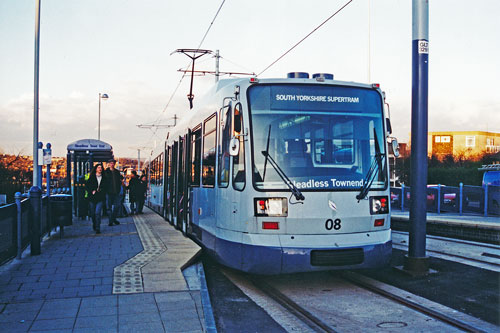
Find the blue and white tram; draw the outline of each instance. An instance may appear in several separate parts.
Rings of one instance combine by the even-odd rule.
[[[275,274],[321,270],[367,268],[388,264],[392,249],[389,202],[387,141],[389,124],[384,111],[384,96],[378,86],[333,80],[333,75],[315,75],[312,79],[291,77],[284,79],[229,79],[219,81],[204,101],[171,131],[160,160],[165,161],[161,214],[174,225],[195,239],[222,264],[243,271],[262,274]]]

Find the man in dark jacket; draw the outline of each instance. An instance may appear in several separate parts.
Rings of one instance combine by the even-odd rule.
[[[131,178],[130,178],[128,187],[129,193],[129,198],[131,214],[134,214],[138,212],[136,202],[137,204],[137,193],[139,182],[136,171],[134,169],[132,172]]]
[[[143,213],[143,209],[145,201],[145,199],[147,191],[147,183],[146,176],[142,175],[137,185],[137,189],[135,194],[137,202],[138,208],[138,213],[141,214]]]
[[[88,198],[90,206],[90,215],[92,219],[93,225],[93,230],[97,233],[95,234],[100,234],[101,217],[103,204],[105,200],[106,186],[106,181],[103,175],[103,168],[102,164],[96,164],[93,168],[85,184],[85,188],[88,194]]]
[[[109,221],[108,225],[111,226],[114,224],[116,225],[120,224],[116,217],[121,204],[120,198],[121,180],[121,175],[119,171],[115,169],[115,165],[116,161],[113,159],[108,160],[108,167],[105,173],[105,178],[107,182],[106,190],[107,190],[106,196],[107,200],[107,207],[108,211]]]

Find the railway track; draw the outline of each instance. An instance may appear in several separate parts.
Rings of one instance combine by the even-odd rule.
[[[345,332],[355,330],[366,332],[390,331],[402,328],[406,330],[460,332],[493,332],[497,327],[433,302],[350,271],[339,273],[326,272],[293,275],[281,277],[261,277],[251,276],[232,271],[222,270],[227,277],[269,313],[288,331],[331,332]],[[295,328],[297,323],[283,323],[277,314],[286,311],[302,323],[302,328]]]
[[[317,332],[321,332],[336,333],[337,331],[322,320],[314,315],[303,307],[299,305],[291,299],[267,283],[261,278],[257,278],[253,277],[255,278],[251,278],[251,282],[258,288],[271,298],[289,311],[300,320],[314,331]]]
[[[462,240],[437,236],[433,236],[427,235],[427,247],[426,252],[437,257],[449,260],[470,264],[478,267],[500,272],[500,246],[495,245]],[[397,249],[408,250],[408,232],[393,231],[393,247]]]

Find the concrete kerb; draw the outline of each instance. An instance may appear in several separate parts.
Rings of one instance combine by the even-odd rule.
[[[447,237],[451,237],[448,235],[452,235],[458,238],[487,243],[500,244],[500,218],[495,218],[491,217],[487,218],[483,221],[477,219],[470,219],[466,216],[457,217],[444,215],[441,216],[427,215],[427,233]],[[409,221],[409,213],[395,212],[391,214],[391,223],[393,230],[408,231]],[[498,220],[498,222],[493,222],[490,220]]]
[[[203,313],[205,330],[210,333],[217,332],[214,316],[207,285],[203,265],[199,260],[202,254],[202,249],[200,248],[185,262],[179,268],[187,285],[188,290],[193,291],[200,291],[201,303]],[[173,241],[170,239],[164,240],[155,228],[155,223],[151,224],[142,216],[134,216],[134,223],[135,223],[142,242],[144,234],[147,234],[148,242],[146,243],[152,243],[157,246],[161,243],[160,247],[161,247],[168,253],[169,247],[173,246],[167,240]],[[193,267],[196,272],[199,283],[190,283],[188,275],[193,275],[193,273],[188,271],[192,271]],[[155,258],[159,258],[160,253],[149,258],[149,262],[143,262],[139,265],[141,270],[151,263]],[[176,230],[169,224],[167,229],[174,229],[169,231],[175,231],[180,233],[180,231]],[[145,244],[143,244],[144,250],[147,250]],[[175,245],[181,245],[176,243],[173,239]],[[142,224],[139,228],[138,224]],[[161,227],[165,227],[164,225],[160,225]],[[192,240],[188,240],[189,242],[193,242]],[[173,247],[169,250],[174,250]]]
[[[199,264],[200,268],[199,268],[198,272],[200,280],[201,289],[200,291],[202,303],[203,313],[204,311],[205,327],[206,331],[210,333],[216,333],[217,331],[214,317],[209,294],[207,286],[205,274],[203,266],[200,262]]]

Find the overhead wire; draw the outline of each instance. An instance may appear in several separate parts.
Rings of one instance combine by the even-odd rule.
[[[152,124],[157,125],[166,111],[174,97],[183,80],[186,76],[186,72],[184,72],[176,87],[170,97],[167,103],[160,114],[157,118]],[[220,12],[226,0],[223,0],[217,11],[208,28],[199,44],[198,49],[200,49],[216,19]],[[145,146],[149,143],[154,136],[156,136],[157,129],[157,127],[155,131],[152,130],[153,134],[152,135]],[[189,68],[190,64],[190,62],[185,68]]]
[[[284,57],[296,47],[300,44],[311,35],[325,24],[331,19],[335,16],[351,3],[354,0],[350,0],[329,17],[325,20],[308,34],[283,54],[274,61],[258,74],[255,76],[259,76],[262,74]]]
[[[252,72],[252,73],[254,72],[250,69],[244,66],[234,62],[230,60],[225,57],[219,56],[219,58],[224,60],[232,64],[245,70],[245,71]]]
[[[210,30],[213,25],[213,24],[222,8],[225,2],[225,0],[223,0],[216,13],[205,34],[202,39],[198,47],[199,50],[204,41]]]

